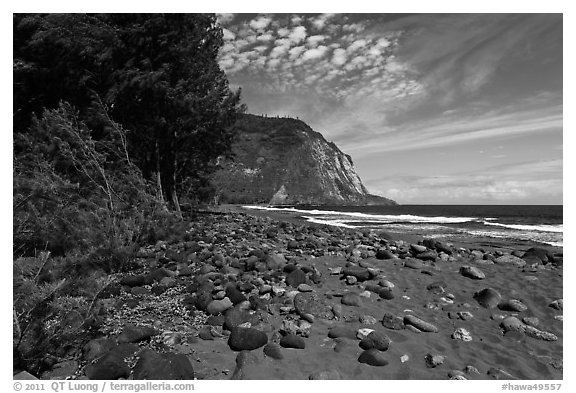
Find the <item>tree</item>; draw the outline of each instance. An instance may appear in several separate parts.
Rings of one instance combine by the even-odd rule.
[[[240,91],[231,92],[224,72],[218,67],[217,56],[222,42],[222,33],[214,15],[186,14],[115,14],[95,15],[73,14],[51,14],[47,15],[15,15],[14,21],[14,94],[15,132],[25,132],[32,114],[39,115],[44,108],[54,108],[62,101],[67,101],[80,110],[81,117],[93,131],[92,136],[97,139],[107,138],[110,121],[119,123],[127,131],[128,147],[135,162],[147,178],[156,178],[159,197],[170,202],[179,211],[178,193],[186,182],[204,177],[210,170],[214,159],[228,150],[232,138],[231,125],[243,107],[240,103]]]

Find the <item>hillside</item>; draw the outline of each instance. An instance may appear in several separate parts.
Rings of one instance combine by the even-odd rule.
[[[220,161],[220,168],[212,179],[221,203],[313,204],[334,205],[386,205],[395,204],[393,200],[369,194],[355,170],[351,156],[344,154],[333,142],[327,142],[321,134],[313,130],[302,121],[289,118],[270,118],[253,115],[243,115],[236,123],[236,135],[232,145],[232,157]]]

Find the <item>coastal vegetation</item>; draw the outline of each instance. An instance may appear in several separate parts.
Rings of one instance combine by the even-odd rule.
[[[109,285],[108,274],[130,269],[132,260],[140,245],[167,239],[171,234],[182,233],[182,203],[197,204],[210,198],[209,175],[214,168],[216,157],[227,154],[233,134],[231,127],[242,108],[239,91],[232,91],[217,61],[218,50],[222,44],[222,33],[214,15],[184,14],[45,14],[14,14],[13,95],[13,174],[14,344],[15,363],[36,372],[48,366],[50,357],[63,356],[69,343],[90,333],[97,311],[96,300]]]

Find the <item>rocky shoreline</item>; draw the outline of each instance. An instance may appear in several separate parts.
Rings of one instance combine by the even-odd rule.
[[[98,298],[101,336],[70,351],[67,359],[60,359],[39,377],[19,372],[14,378],[69,379],[393,379],[527,379],[554,380],[563,378],[563,271],[561,250],[533,247],[528,249],[464,247],[431,239],[400,239],[383,232],[357,231],[304,223],[289,218],[229,210],[214,214],[201,214],[189,223],[190,228],[178,241],[162,242],[140,249],[137,261],[139,268],[131,273],[112,277],[110,287]]]

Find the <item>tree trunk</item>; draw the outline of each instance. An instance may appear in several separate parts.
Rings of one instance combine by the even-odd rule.
[[[163,194],[162,184],[161,177],[160,153],[159,144],[157,139],[155,143],[156,157],[156,170],[157,192],[157,196],[159,201],[164,207],[165,209],[165,202]]]
[[[176,183],[177,185],[176,178],[177,159],[174,155],[173,166],[172,180],[171,195],[173,204],[176,211],[180,219],[182,220],[183,218],[176,188]]]

